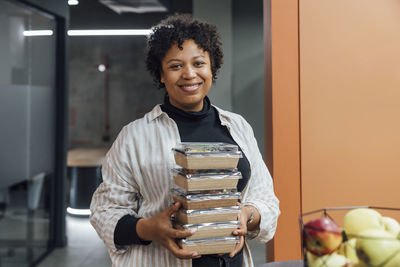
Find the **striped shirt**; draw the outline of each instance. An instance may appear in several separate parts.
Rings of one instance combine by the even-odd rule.
[[[120,218],[127,214],[140,217],[151,217],[164,210],[173,203],[170,197],[170,190],[173,186],[173,180],[170,169],[176,167],[172,150],[180,141],[180,137],[176,123],[157,105],[154,109],[141,118],[124,127],[108,152],[102,166],[103,183],[99,186],[92,198],[90,222],[107,247],[114,267],[164,267],[168,266],[177,267],[191,267],[191,260],[184,260],[176,258],[171,252],[155,241],[146,246],[142,245],[134,245],[123,247],[116,247],[114,243],[114,233],[115,227]],[[250,161],[251,175],[248,183],[242,194],[242,204],[255,206],[261,215],[260,230],[249,232],[248,237],[264,243],[271,239],[274,235],[279,214],[279,202],[274,193],[272,179],[259,151],[251,126],[239,115],[217,108],[222,126],[226,126],[233,138]],[[243,266],[253,266],[250,251],[247,244],[244,249],[244,261]]]

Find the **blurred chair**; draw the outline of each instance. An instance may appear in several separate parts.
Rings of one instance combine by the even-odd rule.
[[[26,181],[27,185],[27,206],[26,217],[19,217],[18,220],[26,221],[26,239],[20,239],[0,240],[0,246],[6,248],[8,257],[16,257],[16,250],[22,247],[26,247],[26,258],[28,262],[33,262],[34,257],[35,243],[35,231],[34,233],[35,220],[34,215],[39,206],[45,180],[46,176],[46,172],[42,172],[35,175],[30,179]],[[9,198],[8,188],[0,192],[0,219],[4,219],[5,214]],[[0,267],[2,267],[2,258],[0,254]]]
[[[32,262],[34,258],[35,240],[35,232],[34,228],[35,224],[35,211],[38,209],[42,192],[44,182],[46,176],[46,172],[41,172],[31,178],[28,182],[28,189],[27,204],[28,208],[27,219],[27,238],[26,242],[27,248],[27,253],[26,257],[28,262]]]
[[[5,189],[0,189],[0,219],[2,219],[5,215],[6,210],[9,199],[8,188],[3,188]]]
[[[28,209],[31,210],[35,210],[38,208],[40,197],[41,197],[44,180],[46,173],[42,172],[32,177],[32,179],[28,181]]]
[[[303,267],[304,262],[302,261],[304,260],[291,260],[289,261],[283,261],[267,263],[257,266],[258,267]]]

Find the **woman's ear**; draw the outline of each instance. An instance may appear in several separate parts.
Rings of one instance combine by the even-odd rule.
[[[160,82],[164,84],[165,82],[163,71],[161,71],[160,74]]]

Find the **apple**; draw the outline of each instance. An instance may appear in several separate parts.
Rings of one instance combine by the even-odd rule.
[[[385,226],[383,222],[381,214],[375,210],[367,208],[358,208],[350,211],[344,216],[344,230],[348,238],[356,237],[359,233],[365,230],[370,229],[378,229],[385,230]]]
[[[308,251],[306,251],[306,256],[308,265],[306,266],[313,267],[341,267],[345,266],[348,267],[355,266],[347,260],[343,255],[339,255],[335,253],[319,256],[315,255]]]
[[[356,249],[356,238],[352,238],[342,243],[339,248],[338,253],[339,254],[345,256],[349,261],[353,263],[357,263],[359,261],[357,256]]]
[[[396,267],[400,266],[400,253],[396,253],[396,255],[383,266],[387,267]]]
[[[400,240],[399,240],[391,234],[385,230],[379,229],[369,229],[358,233],[358,237],[356,243],[356,249],[359,260],[368,266],[400,267]]]
[[[317,258],[318,260],[318,256],[313,254],[309,251],[306,251],[306,255],[305,255],[307,260],[308,266],[313,266],[314,263]]]
[[[318,255],[322,255],[329,254],[335,251],[340,245],[342,241],[342,235],[341,230],[334,221],[327,217],[319,217],[321,218],[314,219],[308,222],[304,225],[304,239],[306,244],[306,248],[311,252]]]
[[[349,261],[348,260],[345,256],[337,254],[338,253],[331,253],[333,254],[329,254],[314,258],[312,262],[308,262],[308,266],[311,267],[342,267],[347,265]]]
[[[396,237],[399,235],[400,231],[400,224],[394,219],[390,217],[382,217],[382,220],[384,224],[386,231],[387,231],[392,234]]]

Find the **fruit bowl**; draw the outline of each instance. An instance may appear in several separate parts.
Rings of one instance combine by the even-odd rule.
[[[400,217],[400,208],[377,207],[371,206],[352,206],[350,207],[335,207],[320,209],[304,213],[299,216],[299,220],[302,237],[302,250],[304,262],[304,266],[313,267],[400,267],[400,225],[397,220],[388,216]]]

